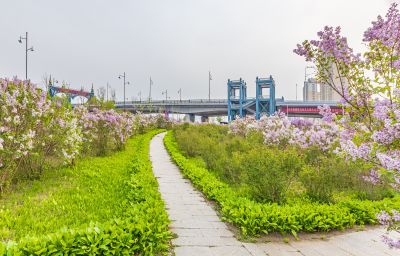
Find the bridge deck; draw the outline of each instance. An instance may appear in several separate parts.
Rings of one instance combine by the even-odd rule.
[[[123,109],[134,112],[155,113],[164,112],[186,114],[205,116],[222,116],[227,115],[228,107],[228,100],[224,99],[194,99],[192,100],[167,100],[145,101],[126,101],[124,106],[124,102],[116,102],[116,108]],[[337,102],[329,101],[298,101],[288,100],[286,101],[280,98],[276,100],[276,109],[286,113],[291,116],[319,117],[319,113],[318,106],[327,105],[333,108],[333,110],[338,113],[342,111]],[[255,106],[251,106],[255,99],[253,98],[247,98],[245,103],[249,106],[249,113],[253,112],[250,108]],[[234,108],[240,106],[234,104]]]

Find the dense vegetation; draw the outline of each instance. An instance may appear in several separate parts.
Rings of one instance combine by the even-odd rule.
[[[376,201],[359,199],[381,199],[386,196],[392,197],[393,193],[388,187],[374,188],[358,176],[364,171],[363,166],[358,167],[359,171],[352,173],[354,166],[348,165],[337,159],[317,155],[317,161],[307,160],[299,150],[289,148],[282,153],[275,149],[265,147],[257,133],[245,138],[229,134],[227,128],[207,125],[203,126],[189,126],[185,125],[177,128],[166,136],[165,144],[173,159],[179,166],[184,174],[209,198],[217,202],[224,219],[237,225],[244,235],[252,235],[277,231],[285,233],[289,232],[295,235],[300,231],[326,231],[334,229],[343,229],[355,225],[376,224],[376,214],[381,210],[400,209],[400,198],[397,196]],[[331,182],[331,178],[338,179],[346,183],[340,184],[339,180]],[[362,186],[370,187],[362,190]],[[320,163],[325,160],[325,164]]]
[[[75,166],[46,171],[40,180],[23,182],[18,185],[18,192],[8,192],[1,201],[0,222],[0,239],[4,242],[0,247],[1,254],[14,255],[135,255],[139,254],[152,255],[167,251],[169,247],[170,232],[168,230],[169,221],[157,188],[157,183],[152,173],[148,152],[150,140],[157,131],[141,135],[136,135],[126,143],[126,149],[109,156],[86,158],[78,161]]]
[[[369,174],[369,165],[347,161],[330,152],[325,152],[316,147],[301,148],[294,145],[289,145],[284,148],[274,145],[264,143],[263,135],[257,130],[245,137],[230,133],[228,127],[210,125],[192,126],[184,125],[175,127],[175,137],[180,149],[187,157],[194,158],[197,163],[215,173],[217,177],[231,186],[235,190],[243,195],[259,202],[267,202],[286,203],[297,199],[333,203],[340,200],[344,197],[359,199],[379,200],[388,197],[393,197],[394,191],[390,186],[382,184],[373,184],[363,178]]]

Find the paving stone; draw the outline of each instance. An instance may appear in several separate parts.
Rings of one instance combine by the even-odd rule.
[[[175,228],[171,228],[171,231],[176,234],[179,233],[179,237],[204,237],[203,232],[202,234],[202,229],[197,229]]]
[[[347,256],[352,255],[350,252],[343,249],[339,247],[335,244],[330,241],[325,241],[318,240],[314,241],[307,241],[296,243],[291,243],[291,246],[299,251],[303,254],[312,256],[316,255],[327,256]]]
[[[210,249],[214,256],[246,256],[251,255],[247,249],[242,245],[238,246],[225,246],[211,247]]]
[[[296,249],[287,244],[283,243],[269,243],[265,244],[258,244],[258,247],[266,253],[266,255],[273,256],[305,256]]]
[[[198,237],[189,237],[179,236],[179,237],[175,239],[171,242],[175,245],[180,246],[211,246],[215,247],[222,246],[242,246],[242,245],[236,238],[232,237],[206,237],[202,236]]]
[[[212,221],[206,221],[202,220],[199,218],[194,218],[192,219],[182,220],[178,220],[174,221],[171,225],[171,227],[178,228],[202,228],[206,229],[213,228],[226,228],[226,226],[224,223]]]
[[[225,228],[219,228],[217,229],[201,229],[203,236],[208,237],[234,237],[232,232]]]
[[[178,247],[174,248],[175,254],[175,256],[215,256],[212,252],[210,248],[211,247],[205,246],[180,246],[182,247]]]
[[[255,243],[243,243],[244,247],[250,252],[252,256],[264,256],[267,254]]]

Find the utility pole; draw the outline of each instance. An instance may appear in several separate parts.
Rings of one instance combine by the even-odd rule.
[[[138,95],[141,103],[142,100],[141,95],[141,91],[139,91]]]
[[[181,101],[182,101],[181,98],[182,89],[180,88],[178,91],[179,96],[180,100]]]
[[[151,100],[151,93],[153,82],[150,76],[149,86],[150,84],[149,91],[149,103]]]
[[[210,83],[212,79],[211,73],[209,70],[209,91],[208,96],[210,102]]]
[[[25,40],[26,44],[25,45],[26,64],[25,62],[26,66],[25,64],[26,72],[26,81],[28,78],[27,79],[28,75],[28,51],[34,51],[33,47],[30,47],[28,50],[28,32],[26,32],[25,37],[20,36],[19,40],[17,41],[20,43],[22,43],[22,40]]]
[[[126,82],[126,75],[124,71],[123,75],[119,75],[118,79],[119,77],[119,79],[123,78],[124,91],[123,95],[124,97],[123,101],[124,111],[126,110],[126,97],[125,90],[126,84],[131,84],[128,82]]]

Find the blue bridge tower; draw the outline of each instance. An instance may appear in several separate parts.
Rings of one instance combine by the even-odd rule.
[[[275,84],[274,80],[271,75],[269,78],[256,78],[256,119],[259,120],[261,116],[261,113],[267,113],[268,115],[272,115],[274,114],[276,110],[275,89]]]
[[[244,104],[246,103],[247,99],[247,87],[245,82],[241,78],[238,80],[228,80],[227,87],[228,85],[228,120],[229,122],[235,119],[236,115],[239,115],[239,117],[243,117],[247,114],[244,108]]]
[[[269,115],[273,115],[276,111],[275,86],[274,80],[271,75],[269,78],[256,78],[256,98],[247,98],[247,87],[245,82],[241,78],[238,80],[228,80],[227,87],[228,85],[228,122],[234,120],[236,116],[243,117],[249,114],[254,114],[257,120],[260,119],[262,113]]]

